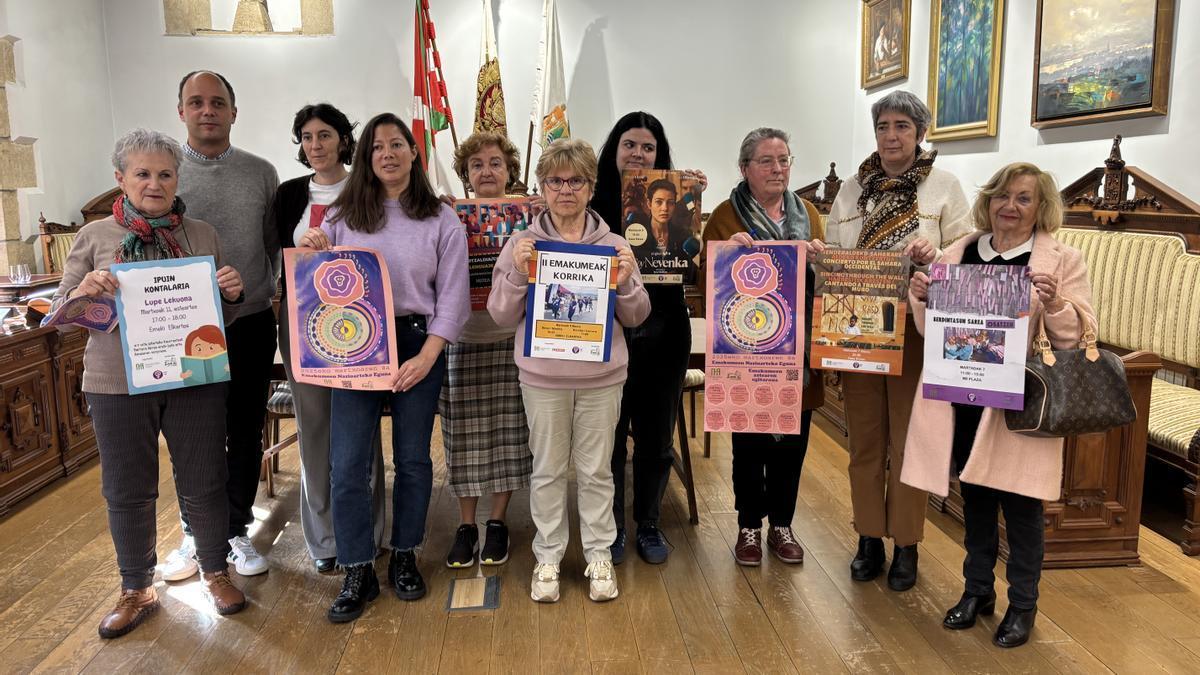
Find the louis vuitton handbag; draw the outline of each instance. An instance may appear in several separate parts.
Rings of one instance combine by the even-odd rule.
[[[1097,348],[1094,326],[1076,305],[1072,303],[1084,328],[1076,349],[1054,350],[1047,336],[1043,315],[1039,315],[1038,332],[1034,344],[1034,354],[1026,360],[1024,410],[1006,410],[1005,415],[1007,428],[1011,431],[1037,437],[1061,437],[1106,431],[1132,422],[1137,415],[1128,386],[1122,361],[1112,352]]]

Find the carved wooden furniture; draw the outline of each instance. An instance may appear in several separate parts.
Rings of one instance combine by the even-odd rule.
[[[61,274],[67,257],[73,245],[81,225],[77,225],[73,222],[69,225],[63,225],[58,223],[48,222],[42,213],[39,218],[39,237],[42,247],[44,272],[48,274]]]
[[[38,328],[0,337],[0,516],[6,514],[14,503],[55,479],[73,472],[98,453],[85,401],[79,390],[82,373],[82,355],[87,336],[85,331],[59,332],[52,328]]]
[[[1200,506],[1195,498],[1200,444],[1200,391],[1196,390],[1200,348],[1195,332],[1200,324],[1200,244],[1200,207],[1135,167],[1125,167],[1116,138],[1108,160],[1061,191],[1067,210],[1064,228],[1054,236],[1083,252],[1088,268],[1103,347],[1122,355],[1138,415],[1133,424],[1104,434],[1073,437],[1066,440],[1062,499],[1046,506],[1046,568],[1136,563],[1146,454],[1185,471],[1192,482],[1184,492],[1190,502],[1183,551],[1194,554],[1200,547]],[[961,520],[961,498],[956,481],[947,500],[930,500]],[[1008,553],[1002,542],[1002,557]]]
[[[114,201],[122,194],[120,188],[115,188],[94,198],[83,206],[81,210],[85,224],[111,216]]]
[[[795,191],[796,195],[811,202],[822,215],[822,220],[826,218],[841,187],[843,182],[836,174],[836,164],[831,161],[829,174],[824,178],[804,186]],[[837,427],[843,435],[847,434],[844,405],[844,396],[841,384],[841,376],[839,371],[820,371],[825,392],[824,404],[817,410]]]

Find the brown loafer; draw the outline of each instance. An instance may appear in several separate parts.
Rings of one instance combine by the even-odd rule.
[[[101,620],[98,631],[99,636],[104,639],[113,639],[124,635],[132,631],[148,616],[158,609],[160,605],[156,591],[152,586],[144,589],[123,589],[115,608]]]
[[[222,615],[229,615],[242,611],[246,604],[245,595],[233,584],[226,569],[218,572],[202,572],[202,582],[205,595],[209,597],[218,613]]]

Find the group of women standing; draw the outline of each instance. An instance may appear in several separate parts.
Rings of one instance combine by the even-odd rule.
[[[568,138],[549,145],[535,166],[542,207],[527,228],[510,236],[497,260],[486,310],[469,310],[466,236],[453,210],[431,188],[408,126],[387,112],[368,121],[357,142],[347,116],[326,103],[300,109],[292,126],[300,161],[314,173],[281,184],[270,215],[285,247],[361,246],[381,251],[391,274],[400,365],[387,392],[332,390],[291,381],[299,430],[302,476],[301,518],[307,547],[319,573],[344,569],[343,587],[327,614],[334,623],[355,620],[381,591],[373,563],[383,550],[386,509],[379,419],[390,406],[394,466],[388,582],[399,598],[413,601],[427,593],[414,550],[422,543],[432,486],[430,443],[434,415],[440,411],[449,489],[459,500],[460,522],[445,560],[448,566],[499,565],[508,559],[507,509],[513,491],[529,486],[535,535],[531,598],[546,603],[560,599],[560,566],[568,544],[567,475],[573,459],[578,486],[578,514],[591,600],[603,601],[619,595],[613,567],[626,555],[625,475],[627,436],[633,436],[633,515],[636,551],[649,564],[665,563],[670,550],[658,521],[672,458],[672,433],[692,337],[681,285],[644,285],[621,229],[621,170],[673,167],[663,124],[646,112],[631,113],[618,120],[597,157],[588,143]],[[1034,273],[1033,320],[1044,313],[1052,343],[1067,344],[1094,315],[1080,254],[1050,237],[1063,218],[1053,179],[1030,164],[1009,166],[993,177],[970,209],[956,178],[933,166],[937,155],[921,148],[930,112],[915,95],[895,91],[872,106],[877,148],[842,189],[827,220],[788,188],[794,157],[787,132],[765,127],[747,133],[736,157],[742,180],[711,213],[703,241],[802,241],[810,260],[827,246],[904,251],[918,267],[911,286],[902,376],[844,374],[854,525],[860,536],[849,571],[854,580],[870,581],[883,572],[885,536],[895,543],[887,586],[901,592],[915,584],[927,491],[944,494],[950,471],[960,472],[966,506],[966,593],[945,618],[947,628],[965,628],[993,610],[998,508],[1004,508],[1011,550],[1009,610],[994,639],[1001,647],[1022,644],[1033,625],[1042,552],[1041,499],[1054,499],[1062,469],[1060,442],[1016,436],[992,410],[924,400],[919,394],[926,267],[931,261],[1030,265]],[[107,266],[116,260],[184,253],[173,241],[186,236],[188,254],[221,253],[206,224],[186,219],[173,196],[171,164],[178,165],[178,145],[160,136],[121,139],[114,162],[125,195],[123,216],[84,229],[68,262],[60,299],[115,291]],[[521,351],[529,261],[539,240],[602,244],[618,250],[616,329],[609,362],[589,363],[526,358]],[[205,583],[223,613],[244,605],[201,515],[223,518],[212,494],[221,476],[200,480],[179,462],[189,442],[176,443],[180,410],[197,419],[202,387],[156,395],[157,417],[141,421],[143,397],[125,396],[119,359],[101,359],[100,351],[120,349],[112,336],[92,333],[83,380],[102,444],[141,423],[146,441],[127,450],[156,458],[158,429],[167,434],[181,496],[195,502],[197,542]],[[739,529],[734,556],[742,566],[762,564],[762,518],[768,518],[767,547],[781,562],[801,563],[805,553],[791,527],[813,411],[823,403],[819,373],[805,368],[801,428],[796,435],[733,433],[733,481]],[[502,134],[483,132],[468,137],[455,154],[455,170],[480,198],[503,197],[513,189],[519,164],[517,149]],[[155,600],[152,586],[153,500],[143,500],[112,528],[131,613]],[[111,509],[138,480],[132,461],[117,468],[105,462],[104,489]],[[235,273],[224,267],[218,277],[225,300],[235,304],[241,289]],[[482,538],[475,520],[479,501],[487,494],[491,500]],[[286,316],[279,336],[290,378]],[[811,323],[811,268],[804,314]],[[688,171],[704,189],[704,173]]]

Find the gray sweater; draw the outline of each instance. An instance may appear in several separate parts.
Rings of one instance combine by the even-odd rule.
[[[111,217],[87,224],[79,231],[64,266],[63,278],[53,298],[52,308],[56,310],[79,285],[88,272],[108,268],[113,264],[116,250],[127,231]],[[84,392],[103,394],[128,394],[120,329],[116,327],[109,333],[91,330],[84,354],[84,371],[81,388]],[[213,255],[217,270],[230,263],[222,254],[222,246],[214,229],[208,223],[186,217],[174,235],[187,256]],[[222,297],[222,311],[227,326],[237,316],[242,304],[229,303]],[[147,259],[157,259],[159,255],[156,246],[148,245],[144,248]]]
[[[240,313],[246,315],[271,308],[281,264],[280,244],[276,229],[267,225],[267,212],[279,183],[276,169],[264,159],[237,148],[232,148],[232,152],[224,159],[203,161],[195,159],[186,152],[180,169],[178,195],[185,203],[187,216],[209,222],[216,230],[227,257],[227,262],[240,272],[245,288],[245,300]]]

